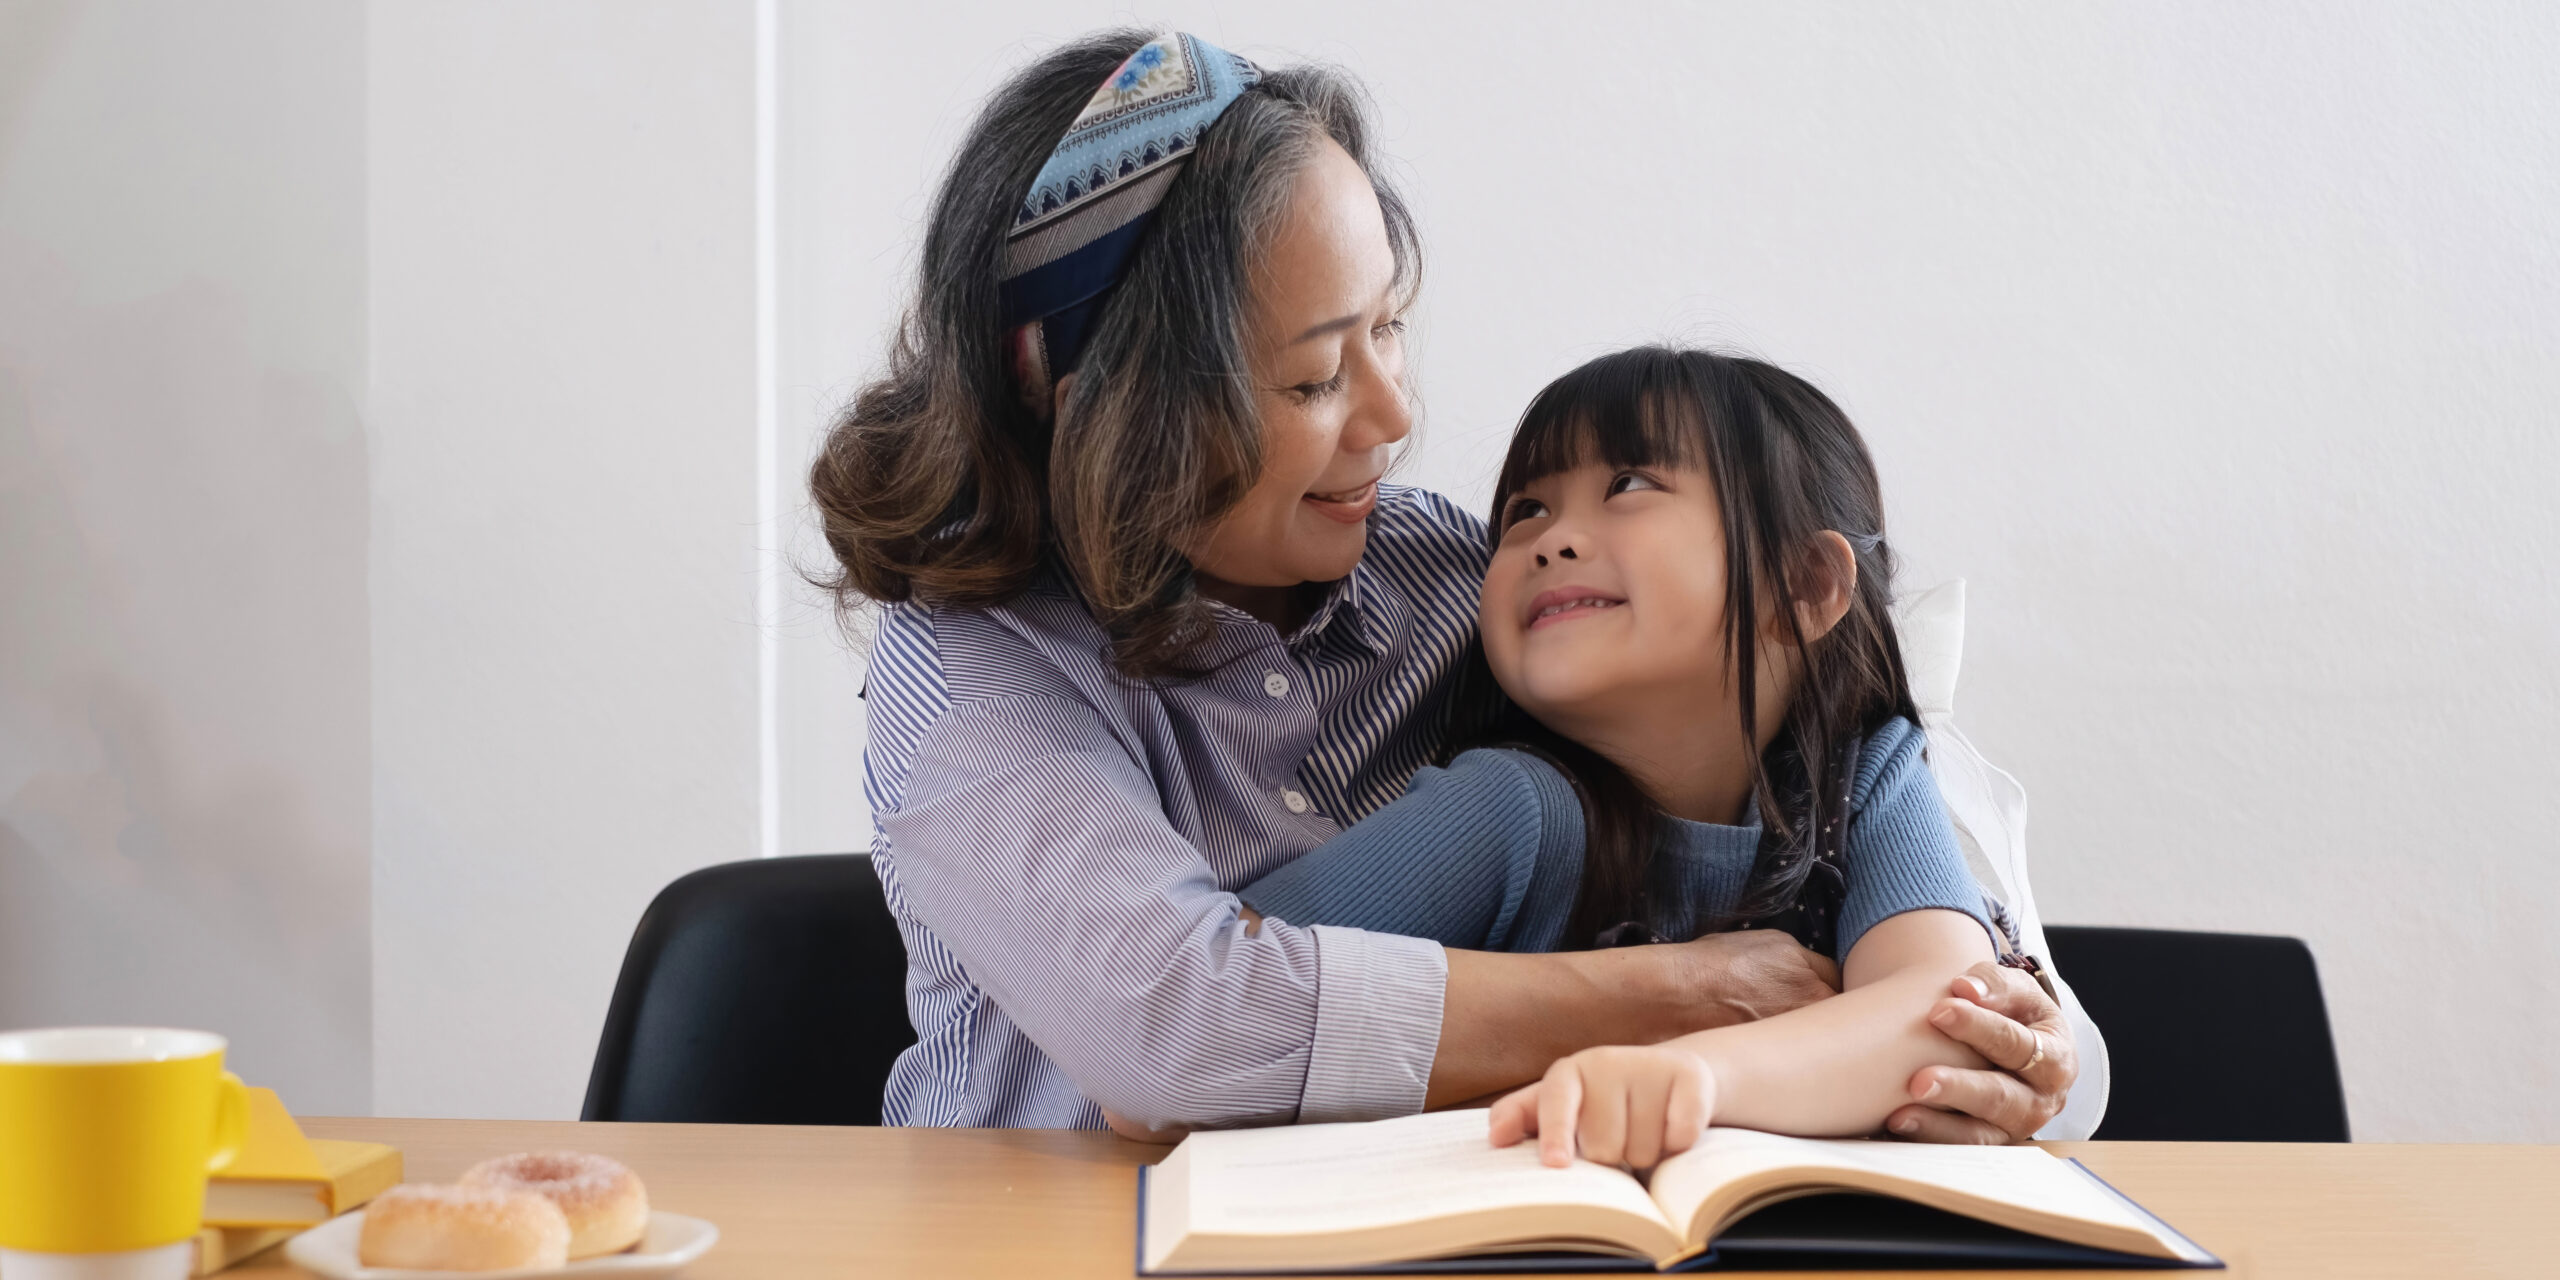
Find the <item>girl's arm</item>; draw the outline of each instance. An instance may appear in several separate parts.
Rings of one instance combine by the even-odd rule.
[[[1904,1087],[1915,1071],[1933,1065],[1980,1067],[1984,1060],[1929,1025],[1926,1018],[1955,976],[1992,953],[1981,923],[1957,911],[1926,908],[1894,916],[1869,929],[1850,952],[1844,994],[1766,1020],[1703,1031],[1651,1047],[1594,1049],[1557,1062],[1542,1081],[1502,1099],[1491,1114],[1492,1142],[1503,1147],[1535,1134],[1547,1164],[1565,1165],[1576,1152],[1591,1160],[1645,1167],[1688,1148],[1710,1122],[1813,1137],[1875,1133],[1889,1114],[1910,1100]]]
[[[1491,1126],[1498,1146],[1537,1132],[1547,1162],[1565,1163],[1578,1145],[1589,1158],[1643,1165],[1686,1148],[1709,1122],[1810,1136],[1874,1133],[1913,1096],[1906,1090],[1916,1073],[1935,1066],[1980,1068],[1986,1061],[1927,1020],[1959,973],[1993,956],[1989,923],[1969,913],[1982,902],[1923,756],[1925,738],[1917,725],[1897,718],[1871,734],[1860,753],[1843,856],[1847,882],[1838,920],[1839,939],[1846,944],[1844,995],[1760,1022],[1704,1031],[1652,1048],[1592,1051],[1557,1063],[1542,1083],[1497,1103]]]
[[[1705,1061],[1717,1083],[1714,1123],[1806,1136],[1847,1136],[1877,1133],[1888,1115],[1911,1100],[1905,1086],[1916,1071],[1929,1066],[1983,1067],[1985,1060],[1931,1026],[1927,1018],[1956,976],[1993,955],[1984,928],[1972,918],[1953,911],[1929,908],[1891,917],[1864,933],[1848,957],[1843,995],[1766,1021],[1705,1031],[1670,1042]]]
[[[1449,950],[1444,1020],[1428,1083],[1426,1107],[1439,1108],[1472,1103],[1537,1076],[1559,1058],[1600,1044],[1654,1042],[1694,1027],[1736,1024],[1788,1009],[1832,1003],[1836,971],[1827,958],[1805,949],[1780,930],[1750,930],[1705,936],[1685,943],[1539,955]]]

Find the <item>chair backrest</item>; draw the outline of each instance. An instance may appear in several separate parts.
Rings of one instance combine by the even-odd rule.
[[[2076,926],[2046,926],[2047,942],[2093,1020],[2105,1030],[2112,1063],[2111,1096],[2096,1138],[2111,1140],[2279,1141],[2347,1141],[2349,1132],[2340,1073],[2313,955],[2301,940],[2289,937]]]
[[[906,954],[876,875],[866,855],[822,855],[738,862],[706,868],[677,879],[658,894],[637,926],[610,1004],[583,1109],[582,1119],[738,1123],[878,1124],[890,1064],[915,1038],[904,1009]]]
[[[1910,691],[1927,735],[1927,761],[1974,879],[2002,904],[2025,952],[2043,959],[2079,1050],[2080,1076],[2065,1108],[2036,1135],[2047,1139],[2086,1139],[2096,1131],[2107,1109],[2111,1088],[2110,1060],[2104,1031],[2078,999],[2073,974],[2055,955],[2046,937],[2029,878],[2024,833],[2028,806],[2026,791],[2017,778],[1992,763],[1956,724],[1954,710],[1966,630],[1966,582],[1960,578],[1899,597],[1892,608]]]

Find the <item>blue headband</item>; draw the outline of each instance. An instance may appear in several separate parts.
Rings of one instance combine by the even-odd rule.
[[[1001,302],[1021,395],[1045,413],[1055,376],[1073,369],[1096,318],[1170,185],[1209,126],[1262,75],[1255,65],[1185,33],[1167,33],[1139,48],[1116,69],[1074,120],[1040,171],[1009,233],[1001,273]]]

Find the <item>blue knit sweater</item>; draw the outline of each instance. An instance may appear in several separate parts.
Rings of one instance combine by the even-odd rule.
[[[1238,891],[1243,900],[1266,916],[1298,924],[1342,925],[1425,938],[1463,949],[1533,952],[1558,950],[1580,883],[1584,839],[1581,803],[1568,781],[1548,761],[1521,751],[1482,748],[1459,755],[1447,769],[1420,769],[1406,793],[1332,840]],[[1846,891],[1838,923],[1836,958],[1844,959],[1865,932],[1891,915],[1939,907],[1970,915],[1997,939],[1922,752],[1926,736],[1907,719],[1895,719],[1860,744],[1850,804],[1850,829],[1842,852]],[[1755,860],[1763,831],[1755,805],[1739,826],[1670,820],[1652,867],[1652,930],[1667,939],[1694,938],[1736,909]]]

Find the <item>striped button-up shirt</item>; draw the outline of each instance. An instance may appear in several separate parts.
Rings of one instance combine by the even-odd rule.
[[[893,1069],[883,1111],[890,1124],[1100,1128],[1104,1107],[1144,1123],[1198,1125],[1375,1118],[1420,1110],[1438,1037],[1447,963],[1437,943],[1355,929],[1270,922],[1248,937],[1233,890],[1302,854],[1397,795],[1442,744],[1448,688],[1472,631],[1487,553],[1484,526],[1436,494],[1382,485],[1362,561],[1293,635],[1223,607],[1201,679],[1140,685],[1112,670],[1106,634],[1068,589],[1053,582],[983,610],[892,606],[881,619],[868,668],[866,790],[878,825],[872,855],[909,952],[908,1011],[920,1038]]]

